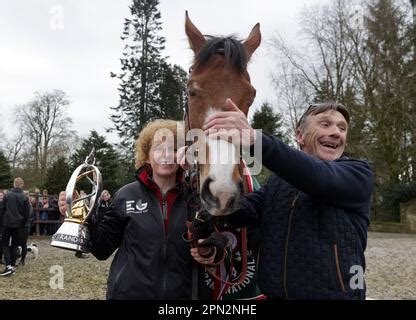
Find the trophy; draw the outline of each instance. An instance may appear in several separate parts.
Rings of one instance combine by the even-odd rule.
[[[65,213],[66,217],[63,223],[57,231],[52,237],[51,245],[60,248],[75,251],[77,257],[82,256],[82,253],[88,253],[89,234],[86,220],[90,214],[96,209],[102,188],[102,178],[99,169],[95,166],[94,147],[88,157],[86,157],[85,162],[76,168],[69,181],[66,188],[66,203],[68,206],[68,211]],[[79,193],[77,186],[81,181],[85,181],[91,186],[90,193],[86,194]]]

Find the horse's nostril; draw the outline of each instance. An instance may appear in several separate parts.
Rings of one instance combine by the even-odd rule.
[[[237,199],[237,197],[233,196],[232,198],[231,196],[226,205],[226,209],[230,209],[234,208],[235,203]]]
[[[209,187],[210,183],[214,181],[213,180],[211,177],[208,177],[204,182],[202,186],[201,192],[201,196],[204,201],[212,207],[219,209],[220,207],[220,202],[218,198],[213,195]]]

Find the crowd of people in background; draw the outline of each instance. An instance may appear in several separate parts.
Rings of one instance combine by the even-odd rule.
[[[9,190],[0,190],[0,263],[6,265],[5,269],[0,276],[6,276],[15,273],[15,268],[18,264],[24,266],[28,249],[27,247],[28,237],[31,235],[53,235],[59,227],[63,220],[58,208],[58,200],[57,196],[49,195],[46,189],[41,193],[37,188],[33,194],[23,190],[24,182],[22,178],[19,177],[14,179],[13,187]]]
[[[49,195],[45,188],[41,193],[38,188],[32,193],[23,190],[24,180],[17,177],[14,181],[13,188],[6,190],[0,189],[0,263],[6,266],[4,271],[0,273],[0,276],[7,276],[15,273],[16,266],[21,265],[25,265],[28,248],[28,239],[30,235],[52,236],[58,230],[64,218],[59,211],[58,206],[58,197],[55,195]],[[13,202],[11,213],[14,221],[10,221],[10,217],[5,218],[6,212],[6,203],[5,199],[7,194],[12,195]],[[108,207],[110,202],[111,196],[108,190],[102,190],[100,205],[104,207]],[[18,194],[17,201],[13,195]]]

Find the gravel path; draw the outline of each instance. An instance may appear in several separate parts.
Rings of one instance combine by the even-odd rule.
[[[34,259],[33,255],[28,253],[25,266],[18,266],[14,275],[6,277],[0,277],[0,299],[63,300],[86,299],[105,299],[106,283],[109,267],[111,263],[111,259],[104,261],[99,261],[90,255],[86,258],[80,259],[75,257],[74,252],[53,247],[50,244],[50,239],[45,237],[31,237],[27,243],[33,242],[37,244],[39,251],[38,259]]]
[[[9,277],[0,277],[0,299],[61,299],[65,300],[78,299],[105,299],[106,282],[111,260],[99,261],[92,256],[86,259],[79,259],[75,257],[73,252],[59,249],[49,246],[50,239],[37,237],[28,241],[37,243],[39,250],[39,258],[36,260],[29,254],[25,267],[18,266],[16,274]],[[372,299],[416,299],[416,235],[379,233],[369,233],[368,245],[366,253],[367,268],[366,272],[367,296]],[[63,280],[61,288],[57,278],[53,278],[59,270],[63,271]],[[51,288],[51,283],[55,288]]]
[[[416,234],[369,233],[368,246],[365,254],[366,256],[367,267],[366,271],[367,297],[375,299],[416,299]]]

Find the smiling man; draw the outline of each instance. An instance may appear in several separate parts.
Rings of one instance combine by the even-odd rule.
[[[324,104],[311,105],[299,121],[297,127],[296,138],[301,150],[320,159],[329,161],[339,159],[342,155],[346,146],[346,142],[349,119],[349,114],[347,109],[341,104]]]
[[[211,138],[228,139],[231,134],[234,141],[239,141],[236,136],[245,130],[250,132],[250,140],[241,142],[247,146],[262,141],[262,163],[274,173],[265,186],[242,199],[241,208],[230,216],[236,227],[252,224],[261,226],[261,244],[259,264],[259,286],[263,293],[271,299],[365,299],[365,283],[364,279],[365,263],[364,251],[366,250],[373,179],[372,171],[366,162],[343,156],[350,119],[349,113],[346,107],[337,103],[325,103],[311,105],[300,119],[297,126],[296,139],[300,147],[300,151],[290,147],[274,136],[268,136],[255,131],[248,123],[246,118],[231,100],[227,100],[228,111],[215,114],[206,119],[205,128]]]

